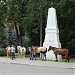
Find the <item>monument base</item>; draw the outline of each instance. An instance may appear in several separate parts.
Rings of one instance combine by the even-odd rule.
[[[49,60],[56,60],[55,54],[54,54],[53,50],[48,51],[48,49],[50,45],[58,48],[61,48],[61,43],[52,43],[48,42],[50,43],[43,43],[43,47],[46,47],[47,48],[46,59]],[[61,60],[62,59],[61,55],[56,56],[58,57],[58,60]]]

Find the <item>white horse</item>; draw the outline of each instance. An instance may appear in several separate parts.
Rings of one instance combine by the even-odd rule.
[[[41,57],[43,58],[41,59],[46,61],[46,56],[47,48],[43,47],[38,47],[36,51],[36,53],[41,53],[40,56]],[[41,54],[42,54],[42,55],[41,56]],[[45,58],[45,59],[44,60],[44,58]]]
[[[12,57],[11,56],[10,47],[6,47],[7,57],[8,58]]]
[[[17,46],[17,48],[19,55],[20,58],[25,58],[26,50],[26,48],[25,47]]]
[[[36,51],[36,53],[39,53],[47,51],[47,48],[43,47],[38,47]]]

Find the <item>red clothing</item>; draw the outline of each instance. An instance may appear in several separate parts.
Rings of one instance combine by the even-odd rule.
[[[31,52],[34,52],[34,48],[31,48]]]

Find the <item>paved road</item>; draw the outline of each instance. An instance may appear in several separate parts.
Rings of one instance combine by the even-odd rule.
[[[0,58],[0,74],[3,75],[29,75],[27,74],[32,75],[36,75],[34,74],[39,75],[74,75],[75,73],[74,72],[75,68],[74,63],[70,63],[60,62],[56,62],[46,61],[32,60],[34,61],[27,59],[20,59],[18,58],[14,60],[12,60],[8,58]]]
[[[0,74],[3,75],[74,75],[74,69],[68,69],[56,67],[44,66],[28,65],[26,64],[27,65],[23,64],[16,64],[4,63],[0,63]]]

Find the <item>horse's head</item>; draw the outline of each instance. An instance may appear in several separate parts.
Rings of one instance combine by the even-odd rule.
[[[17,51],[20,51],[21,47],[22,46],[17,46]]]
[[[50,46],[49,47],[48,51],[53,50],[53,51],[57,49],[56,47]]]
[[[52,48],[52,45],[51,47],[50,45],[48,50],[49,52]]]

